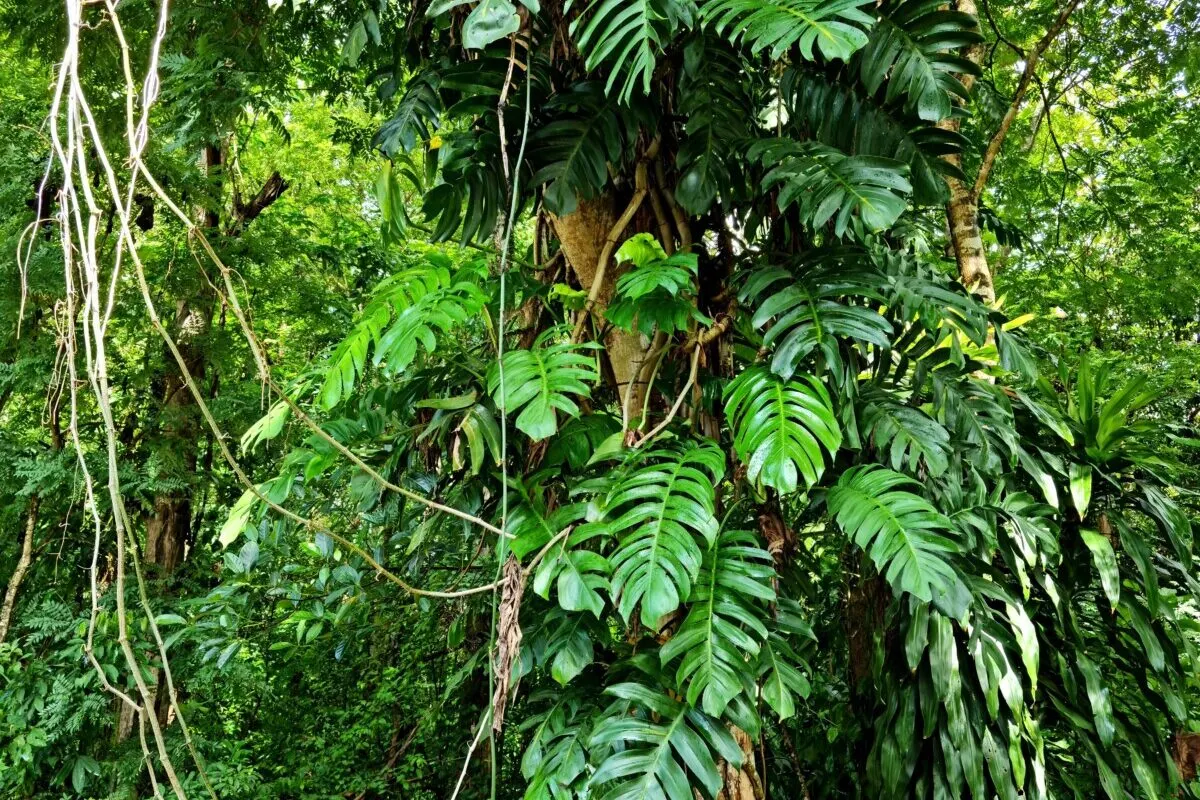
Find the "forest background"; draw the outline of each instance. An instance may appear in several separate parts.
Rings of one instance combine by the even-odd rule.
[[[960,2],[820,0],[365,1],[213,0],[0,3],[0,578],[0,795],[7,797],[447,798],[1142,797],[1198,796],[1200,591],[1192,555],[1200,405],[1200,106],[1200,7],[1193,0]]]

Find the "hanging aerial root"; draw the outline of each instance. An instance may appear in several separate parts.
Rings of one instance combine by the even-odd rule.
[[[522,634],[519,617],[526,577],[514,555],[510,554],[504,565],[498,616],[496,650],[493,668],[495,679],[495,686],[492,701],[493,712],[492,719],[493,731],[498,732],[502,729],[510,690],[512,667],[518,656]]]

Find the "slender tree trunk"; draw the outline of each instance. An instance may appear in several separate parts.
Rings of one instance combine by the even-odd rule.
[[[963,284],[989,303],[995,300],[993,274],[989,266],[978,220],[981,197],[996,161],[1036,73],[1041,57],[1065,27],[1070,16],[1081,0],[1068,0],[1050,27],[1032,49],[1020,52],[1025,63],[1009,106],[998,128],[987,143],[975,181],[970,183],[949,177],[950,199],[947,205],[947,216],[951,243]],[[963,53],[964,57],[977,66],[983,63],[985,47],[980,43],[969,46]],[[957,0],[956,7],[961,12],[978,17],[975,0]],[[962,118],[955,117],[941,122],[938,126],[958,133]],[[969,91],[976,81],[972,75],[963,75],[959,78]],[[945,157],[956,167],[962,168],[961,155],[953,154]]]
[[[995,302],[995,293],[992,273],[989,266],[978,221],[979,209],[979,199],[970,188],[962,182],[952,178],[950,187],[951,195],[947,207],[950,236],[962,283],[987,303]]]
[[[183,487],[155,495],[153,514],[147,524],[145,560],[159,569],[160,574],[171,575],[182,561],[191,537],[191,489]],[[164,426],[163,430],[164,446],[173,451],[183,474],[193,478],[197,461],[197,437],[194,397],[186,385],[185,379],[168,354],[163,403]],[[204,347],[204,339],[210,325],[212,299],[208,292],[200,291],[196,296],[178,301],[176,312],[177,341],[193,377],[199,382],[204,377],[207,359]],[[200,158],[211,182],[223,164],[221,148],[215,145],[206,145]],[[205,229],[216,230],[219,224],[219,213],[211,206],[200,206],[195,213]]]
[[[0,608],[0,644],[6,639],[10,625],[18,591],[32,561],[33,541],[40,505],[40,496],[35,493],[30,498],[26,516],[21,554],[16,567],[8,582],[3,604]]]
[[[948,177],[950,196],[946,210],[951,247],[959,268],[960,279],[965,286],[974,291],[986,302],[993,302],[996,297],[978,222],[979,198],[971,183]],[[980,43],[966,47],[963,56],[976,66],[982,63],[985,51],[984,45]],[[957,0],[957,10],[978,18],[978,11],[974,0]],[[961,129],[961,117],[956,116],[940,122],[938,126],[956,133]],[[963,74],[959,77],[965,87],[970,91],[976,81],[973,75]],[[956,153],[944,157],[956,167],[962,169],[962,157]]]

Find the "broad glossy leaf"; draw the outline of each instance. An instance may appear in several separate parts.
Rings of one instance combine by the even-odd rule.
[[[946,534],[951,531],[951,523],[924,498],[904,488],[918,485],[912,479],[882,467],[867,465],[849,469],[829,492],[829,508],[837,523],[869,556],[896,592],[907,592],[928,603],[949,591],[960,582],[949,558],[958,551],[958,546]]]
[[[771,487],[782,493],[794,492],[803,478],[805,489],[815,484],[824,472],[827,452],[831,459],[841,445],[841,433],[826,389],[815,379],[785,382],[761,367],[751,367],[729,384],[725,391],[726,412],[733,422],[735,450],[748,467],[747,478],[754,483]]]

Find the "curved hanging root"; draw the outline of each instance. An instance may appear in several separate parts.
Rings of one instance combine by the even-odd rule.
[[[85,496],[95,529],[90,571],[91,609],[84,651],[102,687],[137,715],[138,734],[154,796],[163,797],[145,730],[148,721],[159,762],[176,797],[187,797],[168,753],[154,706],[155,693],[147,685],[130,641],[125,596],[125,560],[127,549],[133,554],[140,602],[159,653],[168,700],[208,795],[216,797],[179,705],[167,654],[150,603],[121,489],[105,347],[106,328],[113,312],[123,257],[127,248],[154,323],[185,375],[188,371],[176,346],[156,316],[131,228],[130,216],[138,173],[148,174],[140,160],[148,138],[148,114],[158,92],[157,61],[168,15],[168,3],[162,2],[142,96],[141,119],[135,124],[135,89],[128,48],[113,0],[104,0],[120,46],[125,76],[130,178],[123,194],[79,79],[79,32],[83,23],[83,0],[67,0],[68,40],[56,82],[50,116],[52,155],[46,170],[56,160],[64,173],[58,216],[63,253],[68,326],[65,343],[70,395],[69,432],[83,478]],[[78,372],[76,368],[79,349],[74,322],[81,315],[87,381],[104,425],[108,472],[108,492],[116,535],[116,598],[119,647],[136,686],[139,702],[112,684],[96,659],[94,645],[97,625],[99,592],[97,572],[103,525],[79,430]],[[102,216],[93,192],[84,145],[90,140],[121,227],[107,290],[103,292],[97,246],[98,222]],[[196,397],[227,461],[241,481],[277,512],[314,530],[321,527],[265,499],[237,464],[190,374],[186,383]],[[457,592],[434,592],[416,589],[388,571],[357,545],[332,531],[321,530],[349,550],[357,553],[380,573],[412,594],[435,597],[457,597],[494,590],[495,584]],[[435,509],[460,516],[504,536],[501,530],[482,521],[389,484],[390,488]],[[376,480],[383,478],[331,439],[333,443]],[[261,366],[266,362],[256,347]],[[228,270],[222,270],[228,286]]]
[[[243,311],[231,278],[232,272],[217,254],[201,228],[182,211],[165,192],[143,164],[139,162],[138,167],[150,188],[182,222],[220,273],[225,287],[225,292],[214,286],[220,296],[224,298],[233,312],[254,357],[260,378],[287,406],[291,412],[315,435],[369,476],[378,485],[434,510],[460,518],[498,536],[511,538],[510,534],[480,518],[449,506],[439,503],[389,481],[345,446],[327,433],[280,387],[273,377],[262,345]]]
[[[128,532],[118,472],[115,429],[110,398],[104,337],[112,302],[101,316],[101,283],[97,244],[98,223],[102,216],[93,193],[86,148],[88,130],[97,139],[96,127],[79,78],[79,36],[83,23],[83,0],[67,0],[68,37],[58,74],[49,119],[52,148],[51,162],[58,162],[64,176],[59,199],[60,238],[63,249],[67,312],[70,332],[66,339],[72,410],[69,432],[86,481],[85,492],[96,530],[91,571],[92,608],[85,651],[106,689],[139,715],[139,739],[155,792],[161,795],[143,725],[149,721],[161,765],[177,797],[187,798],[166,749],[163,735],[154,710],[154,698],[145,681],[128,636],[128,617],[125,605],[125,542]],[[103,420],[108,473],[108,495],[113,508],[116,537],[116,569],[115,592],[119,648],[136,686],[140,704],[111,685],[96,659],[93,648],[98,604],[95,573],[102,528],[91,475],[87,468],[78,426],[78,376],[76,367],[78,350],[74,326],[78,309],[83,319],[82,330],[88,383]],[[83,307],[75,305],[80,293],[74,282],[77,270],[81,281]],[[161,10],[158,40],[163,36],[166,12],[165,1]],[[117,271],[115,267],[109,290],[116,285]],[[197,768],[203,775],[203,767],[197,760]]]

